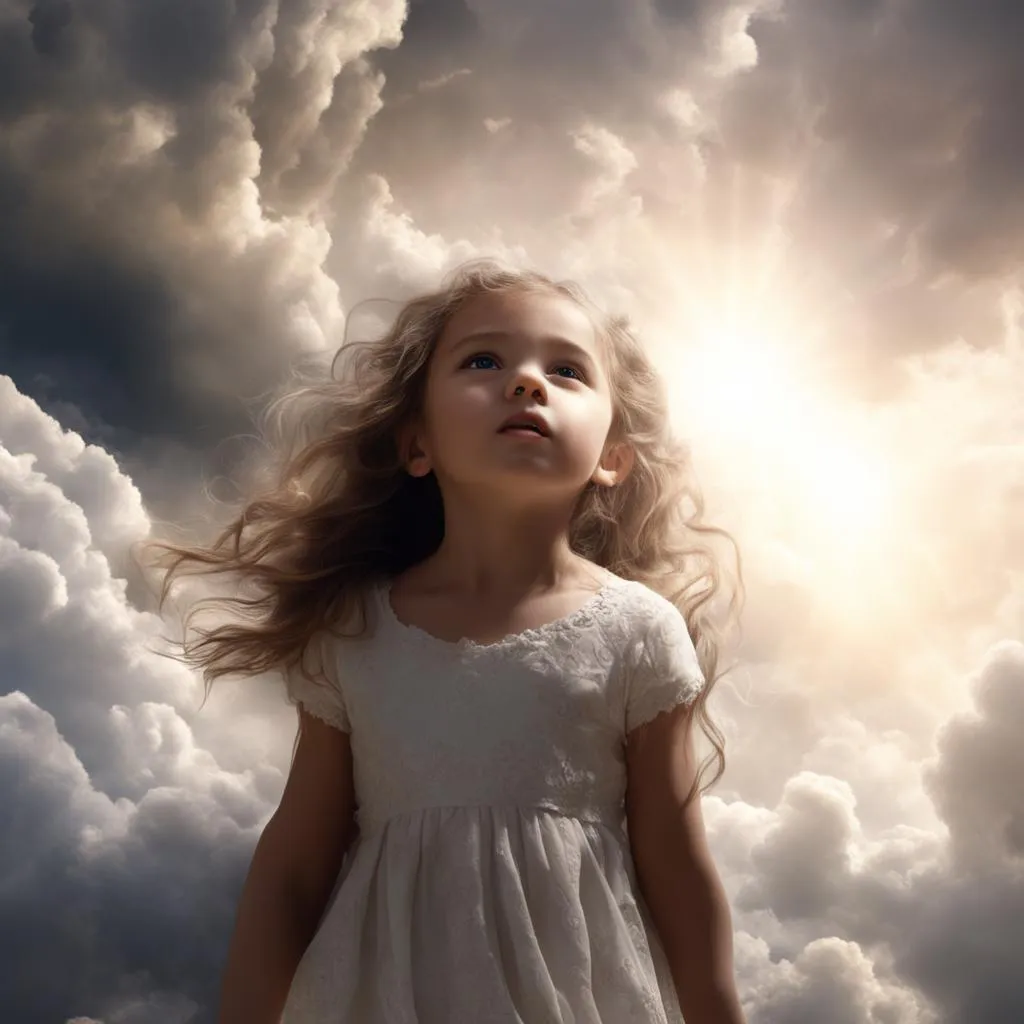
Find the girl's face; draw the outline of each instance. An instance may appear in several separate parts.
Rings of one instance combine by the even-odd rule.
[[[421,476],[433,469],[442,485],[488,485],[497,491],[553,497],[578,494],[591,479],[610,485],[622,455],[605,451],[614,412],[603,346],[588,315],[567,297],[547,292],[499,292],[481,294],[468,301],[448,322],[428,366],[423,420],[413,443],[409,471]],[[538,431],[507,426],[518,418],[527,424],[532,416]]]

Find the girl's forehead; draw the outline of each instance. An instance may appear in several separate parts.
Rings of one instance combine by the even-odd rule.
[[[563,339],[583,347],[599,358],[602,354],[602,348],[591,316],[568,296],[540,291],[510,291],[482,293],[467,300],[450,318],[440,338],[440,348],[456,344],[470,334],[515,336],[532,340]]]

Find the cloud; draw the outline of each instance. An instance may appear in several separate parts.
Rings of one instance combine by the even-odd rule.
[[[1024,864],[1024,796],[1018,783],[1024,772],[1024,746],[1020,741],[1024,723],[1024,645],[1008,641],[993,649],[985,666],[978,674],[974,689],[975,713],[956,717],[944,730],[940,739],[940,756],[928,780],[938,808],[951,829],[955,867],[975,872],[1013,862]]]
[[[662,104],[661,95],[714,74],[719,82],[744,69],[722,70],[724,40],[746,39],[750,61],[757,57],[748,25],[752,13],[764,5],[699,4],[686,9],[607,0],[599,4],[521,5],[481,2],[411,7],[401,48],[375,53],[372,60],[385,74],[384,107],[372,121],[352,167],[384,178],[399,205],[411,210],[430,233],[441,225],[445,237],[465,239],[481,249],[518,244],[554,273],[577,274],[615,299],[614,276],[628,292],[634,284],[625,253],[637,252],[648,236],[632,223],[639,196],[677,203],[689,184],[676,162],[679,131]],[[357,249],[333,253],[330,265],[338,280],[362,286]],[[638,162],[636,187],[616,161],[625,158]],[[337,221],[340,230],[352,221],[344,200]],[[422,82],[442,82],[443,88],[421,90]],[[597,217],[595,195],[608,199]],[[693,154],[694,174],[699,174],[699,159]],[[618,156],[607,147],[617,139]]]
[[[255,396],[278,381],[290,355],[333,346],[342,325],[336,285],[322,270],[331,241],[318,215],[380,102],[381,76],[366,64],[366,51],[398,43],[405,6],[394,0],[354,7],[318,2],[288,4],[160,3],[140,14],[133,4],[66,5],[40,2],[32,10],[32,23],[8,5],[0,16],[1,84],[6,99],[0,110],[0,206],[5,226],[0,248],[0,360],[43,401],[58,400],[85,408],[96,428],[112,430],[120,447],[139,446],[141,438],[184,438],[194,445],[246,426],[238,395]],[[58,223],[59,245],[49,244]]]
[[[807,771],[791,776],[770,816],[739,802],[717,805],[709,815],[711,834],[729,869],[741,939],[736,950],[753,1024],[820,1020],[926,1022],[1013,1021],[1024,1013],[1015,952],[1024,937],[1021,822],[1024,816],[1018,785],[1024,723],[1024,644],[1006,641],[990,650],[980,668],[967,681],[971,708],[951,716],[939,729],[926,777],[938,818],[934,827],[916,828],[899,822],[883,827],[865,828],[853,788],[846,779]],[[899,771],[873,780],[898,798],[908,785]]]
[[[363,55],[376,48],[398,46],[406,10],[404,0],[357,6],[332,4],[316,0],[279,6],[273,30],[273,55],[257,79],[252,111],[254,136],[261,146],[260,189],[265,203],[292,211],[316,207],[329,197],[359,145],[370,119],[380,110],[383,76],[373,71]]]
[[[122,475],[113,456],[95,445],[86,445],[76,433],[64,431],[53,418],[42,415],[36,403],[19,392],[10,377],[0,377],[0,436],[3,440],[6,455],[20,461],[22,480],[36,472],[40,484],[48,480],[60,495],[79,508],[88,525],[88,542],[110,560],[121,556],[127,545],[146,536],[150,525],[138,489]],[[36,489],[41,499],[42,487]]]
[[[177,1020],[211,1019],[194,1011],[215,1004],[215,964],[222,958],[239,885],[265,806],[246,779],[227,779],[214,771],[180,786],[152,784],[138,801],[112,800],[95,788],[79,758],[58,732],[54,718],[18,692],[0,698],[0,772],[4,781],[3,824],[9,839],[0,866],[6,897],[0,929],[19,940],[10,944],[0,982],[5,1009],[12,1020],[58,1020],[84,1008],[104,1020],[167,1021],[171,1016],[130,1010],[135,1003],[178,1008]]]
[[[767,961],[763,947],[750,950],[763,958],[755,968],[759,976],[754,986],[757,1007],[751,1019],[752,1024],[803,1024],[810,1021],[826,1020],[831,1024],[874,1024],[880,1020],[891,1024],[931,1024],[937,1019],[926,1004],[899,983],[880,976],[871,960],[857,944],[835,939],[818,939],[808,944],[793,961],[784,960],[777,964]]]
[[[723,127],[730,147],[748,159],[764,159],[787,168],[801,167],[809,195],[804,216],[812,219],[826,193],[831,197],[831,216],[847,208],[852,216],[891,222],[904,249],[914,250],[926,278],[934,279],[949,271],[975,279],[1019,270],[1019,234],[1024,208],[1019,201],[1020,163],[1012,128],[1023,72],[1010,44],[1021,17],[1013,5],[991,0],[976,5],[878,2],[824,6],[802,0],[787,0],[780,18],[755,22],[750,29],[759,51],[758,74],[740,82]]]
[[[0,827],[7,838],[0,861],[0,883],[7,894],[0,917],[0,934],[13,937],[0,977],[0,1000],[11,1020],[63,1020],[84,1011],[106,1021],[159,1022],[207,1020],[240,883],[255,839],[284,783],[280,757],[240,770],[225,769],[193,731],[201,690],[191,673],[151,652],[162,624],[126,602],[124,581],[113,575],[104,547],[116,550],[147,533],[149,525],[137,491],[109,454],[64,431],[5,378],[0,378],[0,648],[5,696],[0,696]],[[203,727],[208,739],[229,728],[214,702]],[[222,734],[218,746],[231,751]]]
[[[619,192],[628,177],[638,166],[637,159],[620,138],[604,128],[588,124],[571,134],[576,149],[591,159],[599,170],[599,174],[583,197],[581,205],[585,209],[593,209],[605,198]]]

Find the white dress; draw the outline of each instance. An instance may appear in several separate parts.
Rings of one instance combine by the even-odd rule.
[[[443,641],[396,619],[385,587],[374,589],[368,637],[321,645],[329,687],[289,672],[289,696],[312,714],[351,734],[360,833],[345,858],[337,885],[293,980],[282,1020],[284,1024],[657,1024],[682,1021],[665,958],[638,892],[625,826],[625,737],[628,730],[697,695],[704,681],[682,616],[672,604],[640,583],[614,579],[571,615],[491,644]]]

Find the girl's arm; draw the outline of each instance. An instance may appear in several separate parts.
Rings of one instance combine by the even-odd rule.
[[[690,708],[682,706],[630,731],[627,741],[627,822],[638,882],[667,955],[680,1004],[687,1024],[745,1024],[735,982],[731,915],[726,894],[708,848],[699,795],[683,806],[697,773]]]
[[[300,705],[300,738],[282,800],[258,841],[242,894],[223,978],[218,1024],[278,1024],[297,965],[313,936],[339,874],[344,855],[354,835],[354,798],[349,735],[309,715]]]

